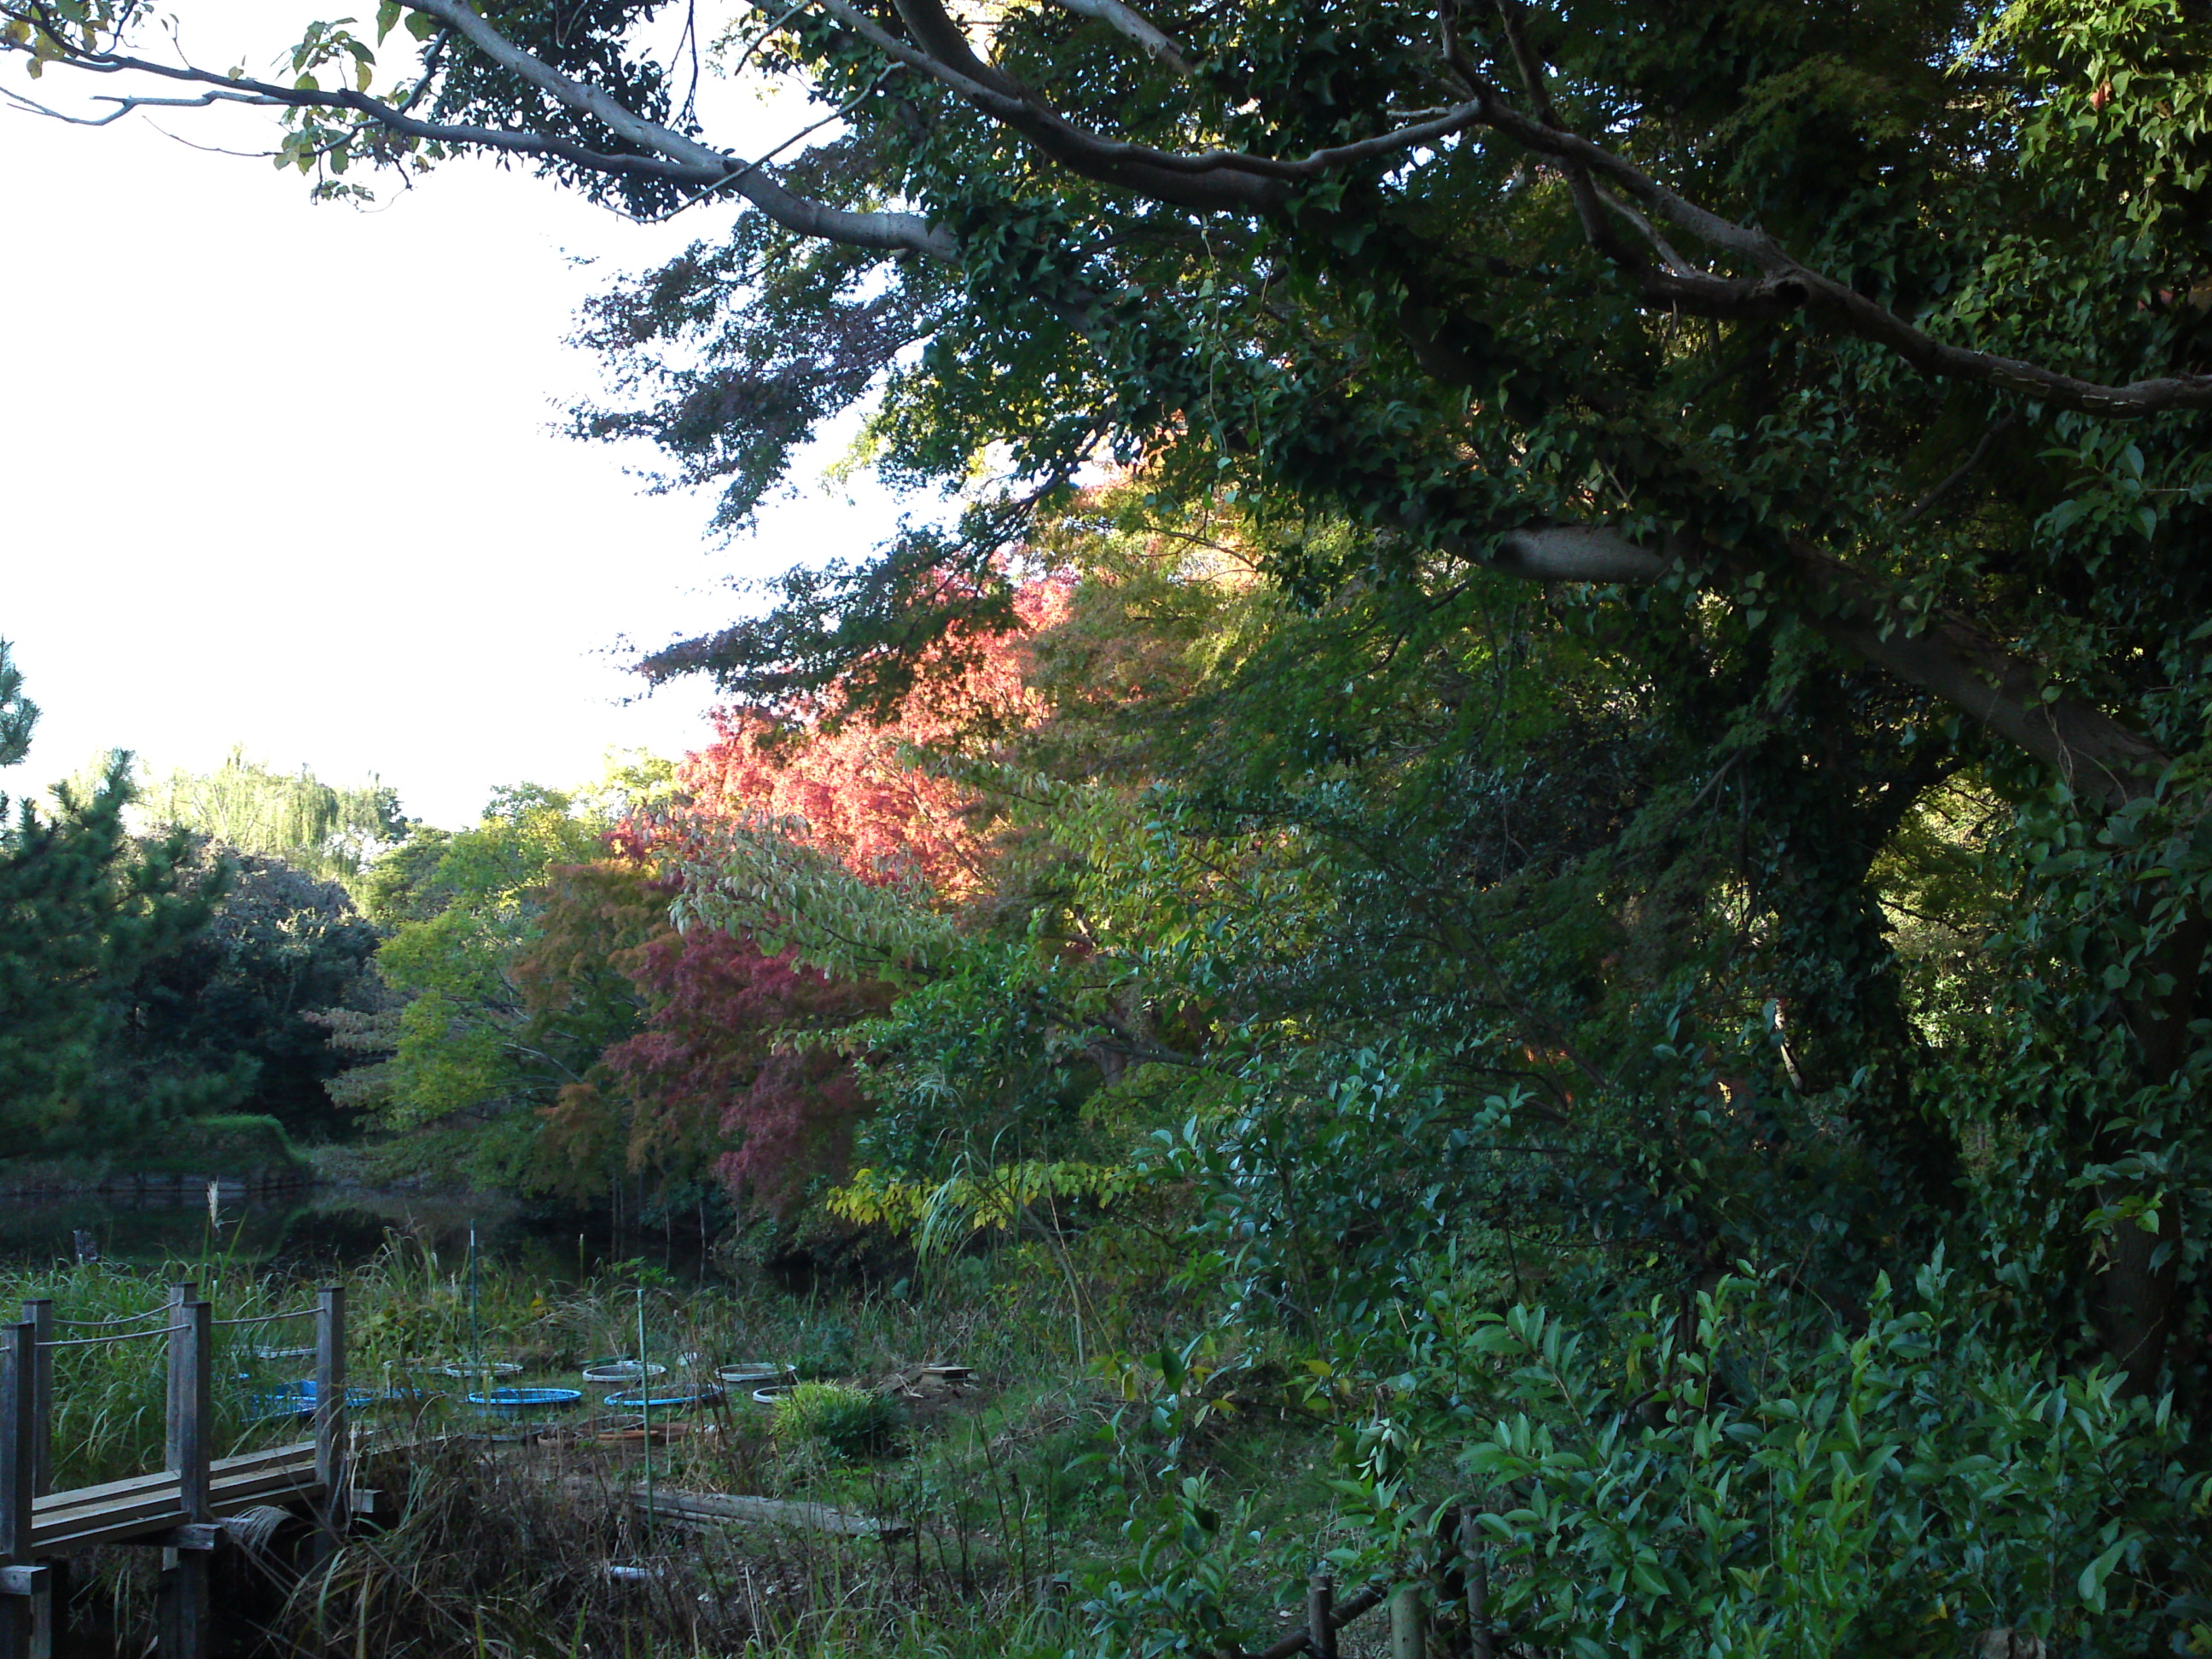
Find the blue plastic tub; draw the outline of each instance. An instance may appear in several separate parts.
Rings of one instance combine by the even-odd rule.
[[[311,1418],[317,1408],[319,1395],[318,1382],[311,1377],[268,1389],[254,1389],[250,1397],[249,1419],[261,1421]],[[347,1389],[345,1401],[349,1408],[365,1407],[377,1398],[369,1389]]]
[[[469,1403],[507,1415],[525,1415],[540,1412],[560,1410],[577,1403],[583,1398],[580,1389],[556,1387],[511,1388],[495,1389],[488,1393],[471,1392],[465,1396]]]

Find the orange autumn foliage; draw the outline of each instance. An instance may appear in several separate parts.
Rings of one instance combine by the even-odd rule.
[[[1068,586],[1055,581],[1034,584],[1016,601],[1022,630],[960,643],[957,659],[939,659],[944,672],[925,674],[888,723],[872,725],[850,718],[834,702],[783,723],[750,711],[717,711],[718,740],[682,763],[678,781],[694,803],[688,811],[706,820],[754,816],[787,821],[796,837],[838,859],[863,880],[889,884],[919,881],[943,897],[957,900],[976,890],[986,878],[982,847],[967,816],[971,799],[960,786],[927,763],[927,753],[956,750],[981,733],[1027,726],[1044,717],[1045,702],[1027,684],[1027,637],[1066,616]]]

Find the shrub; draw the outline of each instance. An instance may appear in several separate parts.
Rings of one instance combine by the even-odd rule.
[[[775,1408],[774,1431],[777,1438],[788,1445],[813,1444],[838,1458],[854,1458],[888,1449],[896,1438],[903,1417],[895,1401],[872,1392],[845,1383],[804,1382],[777,1400]]]

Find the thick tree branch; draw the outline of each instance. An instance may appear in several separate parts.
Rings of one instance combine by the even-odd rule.
[[[1804,544],[1791,544],[1790,555],[1808,623],[1832,643],[1939,697],[1998,737],[2051,768],[2078,794],[2114,808],[2151,793],[2170,759],[2160,749],[2087,700],[2069,692],[2045,702],[2045,678],[2032,665],[1956,614],[1941,611],[1915,632],[1908,629],[1874,583],[1832,556]],[[1611,531],[1595,526],[1552,526],[1515,531],[1499,538],[1491,569],[1532,580],[1650,585],[1686,562],[1638,546]]]
[[[1648,300],[1686,313],[1741,320],[1768,320],[1796,311],[1887,348],[1931,376],[1992,386],[2061,405],[2108,416],[2142,416],[2172,410],[2212,408],[2212,375],[2166,376],[2108,386],[2025,362],[1942,343],[1856,289],[1799,263],[1765,232],[1737,223],[1680,196],[1611,150],[1515,108],[1501,89],[1474,70],[1462,53],[1452,56],[1452,67],[1474,95],[1481,123],[1533,151],[1609,181],[1639,206],[1720,250],[1740,256],[1765,273],[1756,278],[1730,278],[1691,269],[1653,232],[1648,236],[1663,262],[1657,267],[1624,257],[1602,232],[1591,232],[1591,243],[1630,270]]]
[[[895,212],[857,212],[828,207],[786,190],[760,167],[637,117],[604,92],[563,76],[507,40],[459,0],[410,0],[414,9],[436,18],[486,56],[569,108],[589,113],[648,154],[612,154],[555,135],[422,119],[384,100],[346,88],[305,89],[113,52],[68,51],[60,64],[94,75],[135,74],[214,88],[209,100],[352,112],[398,137],[555,160],[606,176],[643,179],[696,187],[704,194],[726,188],[794,234],[853,246],[916,253],[957,264],[959,249],[950,236],[918,216]],[[27,53],[28,47],[0,40],[0,50]],[[126,109],[151,100],[121,100]],[[0,15],[21,15],[11,7]]]
[[[1832,556],[1800,542],[1790,547],[1798,579],[1812,597],[1833,607],[1811,621],[1828,640],[1926,690],[2057,772],[2075,793],[2114,808],[2152,793],[2171,757],[2086,699],[2069,692],[2045,702],[2046,676],[1956,614],[1938,611],[1920,631],[1909,632],[1870,582]]]
[[[406,0],[407,5],[449,26],[482,55],[566,106],[592,115],[623,139],[690,168],[706,183],[722,182],[787,230],[850,246],[918,252],[950,263],[958,263],[958,248],[949,234],[915,215],[893,212],[860,212],[836,209],[796,196],[760,171],[723,152],[637,115],[607,93],[555,70],[508,40],[461,0]]]
[[[1118,0],[1053,0],[1054,3],[1073,14],[1102,22],[1140,46],[1146,53],[1182,78],[1188,79],[1192,73],[1190,66],[1173,41],[1137,10]]]
[[[1302,159],[1284,159],[1220,149],[1188,155],[1109,139],[1072,123],[978,58],[934,0],[899,0],[900,12],[919,43],[900,40],[848,0],[823,0],[823,10],[884,53],[961,95],[984,113],[1029,138],[1046,155],[1083,177],[1139,192],[1164,203],[1206,211],[1270,213],[1287,204],[1294,182],[1317,179],[1349,166],[1436,142],[1474,124],[1481,113],[1479,104],[1465,102],[1430,118],[1347,144],[1316,150]]]

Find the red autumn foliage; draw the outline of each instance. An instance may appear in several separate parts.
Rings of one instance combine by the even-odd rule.
[[[727,1149],[715,1161],[716,1172],[734,1188],[750,1187],[774,1201],[793,1196],[812,1174],[841,1170],[864,1104],[850,1061],[835,1048],[793,1041],[802,1033],[832,1032],[888,1005],[883,987],[836,981],[785,956],[765,957],[749,941],[703,927],[682,934],[670,927],[633,951],[625,969],[653,1001],[645,1030],[605,1051],[605,1062],[635,1103],[633,1140],[672,1146],[685,1144],[710,1125]]]
[[[709,1160],[721,1179],[780,1204],[795,1197],[812,1176],[841,1172],[866,1104],[851,1061],[832,1046],[794,1039],[836,1030],[889,1006],[887,987],[838,981],[713,927],[680,933],[665,921],[672,883],[653,874],[650,852],[733,817],[789,819],[791,830],[871,882],[919,882],[948,899],[975,892],[988,873],[963,790],[913,758],[917,750],[1036,720],[1042,707],[1025,684],[1023,635],[972,642],[952,671],[924,679],[888,725],[805,720],[775,728],[758,715],[722,713],[717,742],[684,761],[678,777],[693,803],[672,821],[611,836],[615,859],[556,873],[543,954],[561,958],[565,972],[571,934],[619,944],[606,959],[634,986],[645,1010],[635,1033],[606,1046],[591,1076],[567,1087],[549,1113],[549,1141],[574,1169],[602,1170],[618,1148],[627,1167],[696,1168]],[[1052,622],[1066,608],[1063,590],[1040,586],[1020,605],[1028,629]],[[575,910],[566,927],[552,911]]]
[[[717,742],[686,758],[678,780],[696,802],[692,811],[709,819],[757,815],[797,821],[801,839],[837,858],[865,881],[918,881],[947,897],[965,896],[986,878],[982,850],[965,817],[969,796],[953,781],[909,758],[917,750],[952,748],[974,733],[1029,725],[1043,715],[1044,704],[1025,683],[1028,635],[1060,618],[1068,605],[1065,584],[1040,582],[1016,602],[1024,630],[966,644],[956,668],[924,678],[887,724],[834,720],[836,701],[796,722],[779,725],[748,711],[719,711]]]

